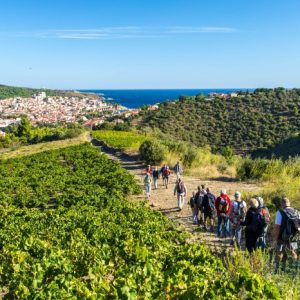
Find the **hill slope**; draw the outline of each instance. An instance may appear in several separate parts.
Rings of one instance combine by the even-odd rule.
[[[142,128],[149,127],[158,128],[163,132],[181,140],[189,141],[199,146],[209,144],[215,151],[219,150],[223,145],[230,146],[238,153],[250,152],[257,149],[271,147],[282,142],[287,138],[299,132],[300,126],[299,112],[300,106],[300,89],[286,90],[282,88],[275,89],[259,89],[252,93],[240,93],[237,97],[226,99],[216,97],[212,99],[208,99],[203,96],[191,97],[181,97],[179,101],[162,103],[157,111],[148,111],[144,114],[142,119],[138,125]]]
[[[256,150],[258,151],[253,152],[252,156],[255,158],[259,157],[268,158],[277,157],[281,158],[285,160],[291,157],[299,156],[300,154],[300,136],[296,135],[288,138],[281,143],[274,146],[270,148],[261,150]]]
[[[3,99],[14,97],[30,97],[34,94],[40,92],[46,92],[48,96],[73,96],[80,97],[86,94],[80,93],[76,93],[69,91],[58,90],[44,89],[31,88],[19,87],[0,85],[0,100]]]

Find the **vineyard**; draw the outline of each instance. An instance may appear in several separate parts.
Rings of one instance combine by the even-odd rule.
[[[0,161],[0,240],[1,244],[0,261],[0,296],[6,299],[194,299],[281,299],[273,282],[251,272],[249,268],[242,265],[238,266],[232,271],[226,269],[219,258],[214,257],[203,244],[188,243],[188,233],[180,232],[175,225],[161,214],[151,210],[142,202],[128,201],[130,195],[141,192],[132,175],[88,144],[58,150],[53,150],[21,158]]]
[[[102,140],[111,146],[115,148],[121,149],[124,150],[138,150],[141,144],[147,139],[149,139],[149,137],[140,134],[135,132],[127,131],[122,131],[104,130],[100,130],[98,131],[94,131],[92,136],[96,139]]]

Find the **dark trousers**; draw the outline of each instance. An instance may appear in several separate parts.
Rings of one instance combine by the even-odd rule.
[[[250,253],[252,252],[256,249],[256,245],[259,234],[255,232],[247,230],[247,228],[246,227],[245,234],[246,244],[246,248]]]

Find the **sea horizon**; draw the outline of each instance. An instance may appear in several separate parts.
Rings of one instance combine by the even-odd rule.
[[[207,95],[210,93],[230,93],[240,91],[253,91],[254,88],[216,88],[212,89],[81,89],[77,91],[84,92],[94,93],[104,98],[105,101],[110,101],[115,102],[121,105],[132,109],[141,107],[145,105],[154,105],[154,104],[178,99],[182,95],[190,96],[194,96],[198,94],[202,94]]]

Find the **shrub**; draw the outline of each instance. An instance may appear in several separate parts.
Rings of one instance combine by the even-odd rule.
[[[269,160],[263,159],[259,159],[253,160],[249,158],[245,158],[247,159],[242,160],[241,164],[238,166],[237,173],[237,177],[241,180],[257,180],[262,179],[265,172],[269,164]]]
[[[141,145],[139,149],[141,160],[145,161],[148,164],[154,165],[162,163],[162,162],[165,158],[167,150],[167,148],[158,141],[154,140],[145,140]]]

